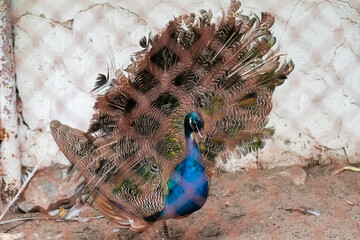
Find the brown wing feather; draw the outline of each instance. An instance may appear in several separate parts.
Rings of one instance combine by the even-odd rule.
[[[134,232],[139,233],[140,233],[151,227],[153,223],[150,223],[138,218],[132,214],[124,211],[122,210],[112,202],[110,201],[108,197],[101,193],[99,193],[96,198],[93,204],[101,213],[113,222],[120,228],[128,228]]]

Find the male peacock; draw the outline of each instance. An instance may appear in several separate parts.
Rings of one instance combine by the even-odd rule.
[[[215,164],[214,158],[227,151],[239,147],[246,153],[263,146],[262,140],[272,135],[273,129],[265,128],[272,106],[271,97],[276,86],[282,84],[294,67],[292,61],[280,64],[280,55],[270,48],[275,44],[275,39],[269,30],[274,22],[274,17],[268,13],[262,13],[261,18],[245,16],[238,12],[240,5],[239,1],[232,1],[228,11],[218,23],[211,23],[212,11],[201,11],[198,18],[193,14],[178,17],[169,22],[164,32],[151,39],[141,38],[140,45],[145,48],[136,54],[136,60],[126,69],[127,75],[121,73],[109,83],[109,78],[100,74],[94,91],[107,85],[107,92],[99,95],[94,107],[96,111],[87,133],[68,127],[55,120],[51,124],[51,131],[56,142],[69,161],[75,165],[85,179],[88,191],[94,200],[95,207],[122,228],[129,228],[136,232],[142,232],[158,220],[183,217],[201,208],[206,201],[208,190],[208,179]],[[202,139],[195,140],[195,135],[202,135]]]

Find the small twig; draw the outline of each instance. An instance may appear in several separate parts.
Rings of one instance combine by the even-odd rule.
[[[16,218],[8,220],[2,221],[1,220],[0,225],[1,225],[7,224],[19,221],[23,221],[36,220],[49,220],[49,218],[47,217],[27,217],[23,218]]]
[[[18,227],[24,224],[24,222],[21,222],[21,223],[14,226],[10,228],[5,231],[4,232],[4,233],[8,233]]]
[[[86,220],[99,219],[104,218],[104,216],[96,216],[94,217],[80,218],[66,219],[63,221],[75,221],[84,222],[85,218]]]
[[[20,189],[15,196],[8,204],[4,211],[0,217],[0,219],[1,221],[10,208],[15,202],[18,198],[22,192],[26,187],[27,185],[30,181],[40,166],[42,162],[42,160],[40,160],[34,168],[30,175],[28,177],[23,184]]]
[[[16,218],[12,219],[3,221],[0,222],[0,225],[3,225],[19,221],[23,221],[40,220],[56,220],[57,222],[61,222],[76,221],[83,222],[85,218],[86,219],[88,220],[104,218],[104,216],[96,216],[94,217],[81,218],[63,219],[57,219],[53,217],[34,217]]]
[[[342,168],[335,171],[330,175],[333,176],[343,171],[348,170],[356,172],[360,172],[360,168],[359,168],[352,166],[346,166]]]
[[[312,209],[303,207],[299,207],[297,208],[293,208],[285,209],[286,211],[293,212],[299,212],[305,215],[311,215],[320,216],[320,213]]]

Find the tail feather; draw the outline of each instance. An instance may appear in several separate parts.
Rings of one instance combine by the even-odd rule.
[[[127,68],[128,77],[121,76],[114,87],[110,88],[106,94],[99,96],[95,105],[96,112],[88,132],[96,138],[101,137],[105,142],[115,138],[116,134],[135,139],[141,151],[145,152],[145,148],[153,155],[158,156],[155,161],[160,167],[173,169],[183,158],[183,153],[180,146],[184,145],[182,119],[189,111],[201,112],[207,124],[205,128],[207,139],[200,143],[202,152],[211,159],[223,151],[247,143],[252,136],[260,136],[267,122],[266,118],[272,107],[271,98],[274,87],[281,84],[293,69],[293,62],[280,64],[280,56],[272,47],[277,43],[270,30],[274,22],[274,17],[268,13],[261,13],[261,20],[256,15],[250,18],[237,12],[241,4],[237,1],[231,1],[231,7],[219,23],[212,23],[212,11],[201,11],[198,19],[192,14],[176,18],[170,22],[163,33],[148,40],[144,38],[139,42],[145,49],[135,54],[136,61]],[[137,165],[139,160],[127,163],[130,169]],[[125,152],[131,152],[130,147],[125,147]],[[172,162],[164,160],[171,158]],[[151,136],[151,141],[147,138]]]

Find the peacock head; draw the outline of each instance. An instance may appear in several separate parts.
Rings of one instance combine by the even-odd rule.
[[[192,133],[197,133],[201,136],[204,129],[205,124],[203,119],[201,115],[195,112],[190,112],[185,118],[184,123],[185,131],[185,135],[189,137],[191,134]]]

